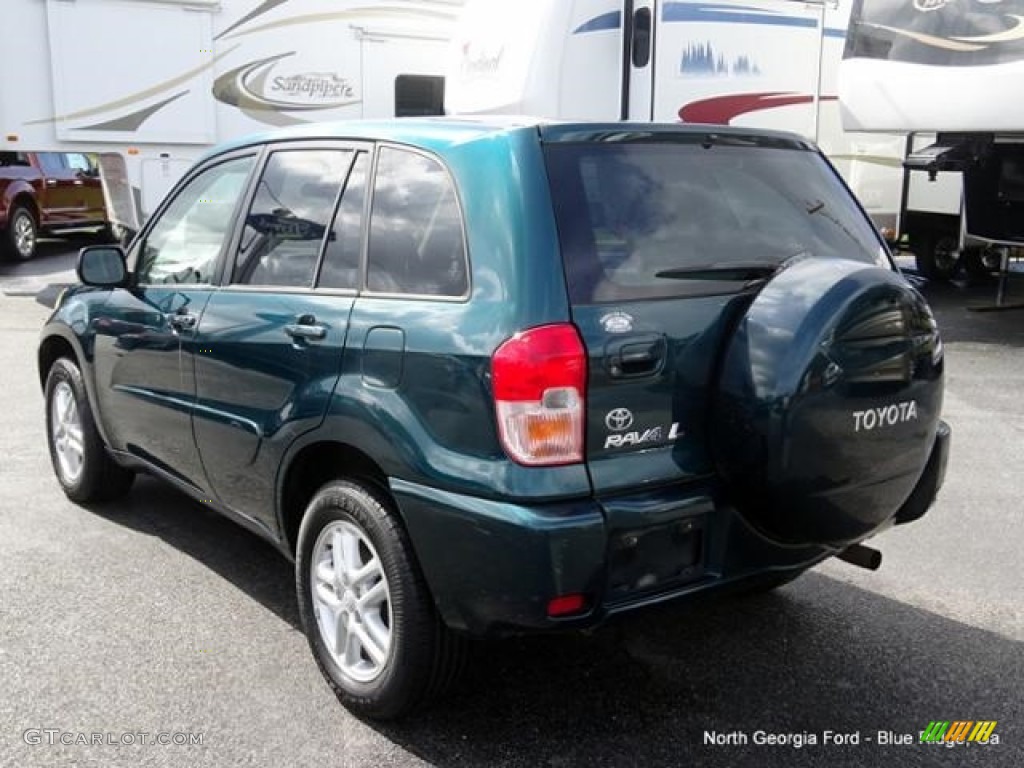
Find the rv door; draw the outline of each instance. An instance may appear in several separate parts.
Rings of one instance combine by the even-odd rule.
[[[623,118],[636,121],[651,121],[653,117],[655,27],[655,0],[623,0],[623,18],[627,21],[623,26],[624,61]]]

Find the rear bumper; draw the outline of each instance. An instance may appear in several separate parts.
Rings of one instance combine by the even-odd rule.
[[[592,627],[613,615],[655,604],[730,592],[769,578],[796,575],[837,552],[824,546],[787,546],[769,539],[749,525],[735,509],[720,501],[714,485],[675,485],[607,499],[526,505],[462,495],[394,479],[391,486],[439,611],[450,627],[475,633],[499,634]],[[942,483],[949,447],[949,427],[942,423],[930,459],[913,493],[891,520],[902,524],[923,516]],[[585,595],[586,608],[572,617],[552,618],[547,614],[550,599],[567,595]]]

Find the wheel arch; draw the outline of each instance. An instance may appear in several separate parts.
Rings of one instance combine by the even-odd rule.
[[[26,184],[13,185],[7,190],[8,200],[7,207],[9,220],[10,214],[15,208],[24,207],[28,209],[34,217],[37,228],[41,227],[41,217],[38,202],[33,193],[31,186]]]
[[[401,513],[390,492],[386,475],[379,463],[364,452],[347,443],[334,440],[318,440],[299,447],[287,460],[278,487],[277,498],[278,520],[282,546],[291,557],[295,556],[299,531],[305,510],[316,491],[329,481],[344,478],[369,482],[388,496],[401,519]]]
[[[110,445],[107,431],[105,427],[103,415],[98,406],[92,373],[79,339],[69,329],[57,324],[53,324],[45,330],[37,351],[38,372],[41,389],[45,391],[48,374],[55,361],[62,357],[69,357],[80,370],[96,427],[104,443]]]
[[[54,362],[61,357],[69,357],[82,369],[80,351],[69,339],[57,333],[53,333],[43,338],[40,344],[37,353],[39,379],[41,388],[45,389],[47,377]]]

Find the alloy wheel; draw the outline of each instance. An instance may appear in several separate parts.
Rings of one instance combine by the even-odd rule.
[[[384,670],[388,662],[392,643],[392,612],[390,590],[381,560],[365,533],[354,523],[347,521],[335,521],[326,526],[317,538],[311,560],[310,586],[314,611],[322,641],[332,658],[344,675],[358,682],[365,683],[376,679]]]
[[[84,445],[82,421],[72,387],[65,381],[61,381],[54,388],[50,408],[51,434],[59,471],[64,481],[69,484],[76,483],[82,472],[84,457]]]

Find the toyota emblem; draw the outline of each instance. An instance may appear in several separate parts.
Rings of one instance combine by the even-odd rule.
[[[633,423],[633,415],[627,408],[616,408],[607,413],[605,420],[606,425],[609,430],[616,431],[622,431],[628,429]]]

